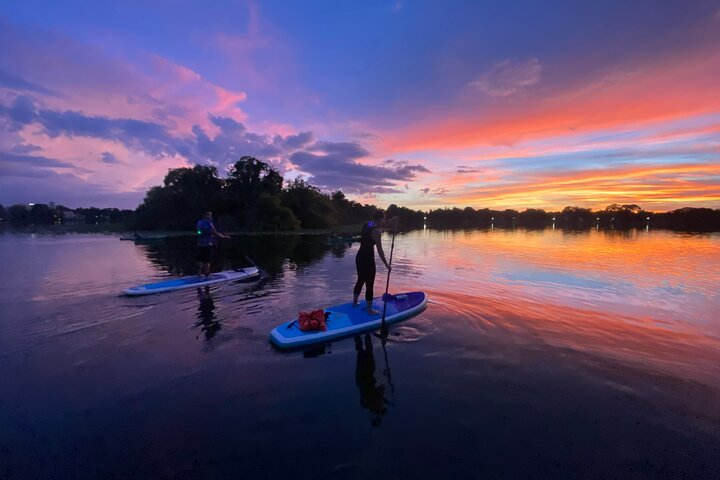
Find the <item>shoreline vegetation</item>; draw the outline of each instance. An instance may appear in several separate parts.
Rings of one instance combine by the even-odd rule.
[[[205,210],[214,211],[218,228],[232,235],[353,233],[359,231],[361,223],[372,217],[379,207],[349,200],[341,190],[327,193],[300,178],[287,182],[279,172],[268,164],[253,157],[244,156],[231,167],[226,178],[220,178],[214,166],[197,165],[191,168],[178,168],[169,170],[162,185],[150,188],[141,204],[133,211],[114,208],[70,208],[53,204],[17,204],[6,208],[0,205],[0,228],[16,231],[58,233],[114,233],[143,232],[149,238],[192,235],[192,228]],[[426,227],[436,229],[528,228],[532,229],[553,227],[566,230],[647,228],[705,232],[720,231],[720,209],[687,207],[663,213],[646,211],[636,204],[613,204],[601,210],[569,206],[560,211],[529,209],[522,211],[511,209],[499,210],[452,207],[425,211],[409,209],[392,204],[385,210],[389,216],[398,216],[401,231]]]

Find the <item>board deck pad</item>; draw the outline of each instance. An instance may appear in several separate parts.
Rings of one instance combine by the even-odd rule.
[[[242,280],[259,276],[259,271],[255,266],[242,269],[224,271],[212,274],[207,277],[198,275],[183,277],[131,287],[124,290],[124,294],[133,296],[153,294],[190,288],[202,287],[225,282]]]
[[[358,306],[353,307],[351,302],[325,308],[325,311],[330,313],[327,319],[327,331],[305,332],[301,331],[296,320],[285,322],[272,330],[270,336],[270,341],[281,349],[294,348],[316,344],[380,328],[382,322],[383,300],[381,296],[373,300],[373,308],[381,313],[372,316],[367,314],[364,301],[360,301]],[[387,324],[395,323],[420,313],[426,308],[427,298],[424,292],[410,292],[395,295],[388,301],[385,320]]]

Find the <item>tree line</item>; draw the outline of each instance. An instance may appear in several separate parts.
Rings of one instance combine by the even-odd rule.
[[[130,225],[134,216],[134,210],[123,210],[116,208],[94,208],[96,207],[71,209],[62,205],[32,204],[16,204],[6,208],[0,205],[0,221],[6,221],[15,226],[46,225],[58,225],[70,223],[76,223],[88,225],[109,224],[121,224]]]
[[[650,227],[655,228],[691,231],[720,231],[720,209],[700,208],[687,207],[667,212],[659,213],[649,212],[634,204],[613,204],[601,210],[569,206],[560,211],[547,211],[540,209],[528,209],[521,211],[511,209],[499,210],[464,208],[449,208],[431,211],[426,215],[428,227],[439,228],[488,228],[492,227],[509,228],[517,227],[530,228],[543,228],[553,226],[564,229],[608,228],[625,229]]]
[[[181,230],[191,228],[205,211],[213,211],[218,223],[224,231],[293,231],[301,229],[332,229],[342,225],[358,224],[371,217],[379,208],[350,200],[340,191],[326,193],[300,178],[286,182],[281,174],[269,165],[253,157],[244,156],[231,167],[226,178],[219,177],[217,169],[212,166],[197,165],[193,167],[172,169],[167,174],[162,185],[151,188],[135,212],[134,224],[137,229],[147,230],[154,229]],[[403,213],[414,224],[422,224],[422,213],[394,206],[389,210]]]
[[[169,170],[161,185],[150,188],[136,211],[92,208],[71,210],[63,206],[33,205],[13,205],[6,210],[0,204],[0,217],[15,225],[50,225],[73,221],[89,224],[122,223],[132,230],[190,230],[205,211],[213,211],[220,227],[225,231],[295,231],[301,229],[332,229],[345,225],[357,225],[373,216],[379,207],[350,200],[339,190],[328,194],[300,178],[288,181],[273,167],[253,157],[244,156],[229,169],[227,177],[221,178],[216,167],[199,165]],[[543,228],[553,226],[566,229],[605,228],[625,229],[650,227],[694,231],[720,231],[720,210],[707,208],[684,208],[662,213],[649,212],[634,204],[613,204],[601,210],[569,206],[560,211],[547,211],[540,209],[527,209],[523,211],[464,208],[447,208],[424,211],[391,205],[387,209],[388,216],[398,216],[401,229],[428,228]]]

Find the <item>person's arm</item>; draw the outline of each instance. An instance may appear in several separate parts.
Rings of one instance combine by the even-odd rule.
[[[213,223],[211,226],[213,235],[226,239],[229,239],[230,237],[231,236],[225,235],[217,231]]]
[[[391,267],[387,261],[384,253],[381,241],[381,234],[379,229],[374,229],[372,233],[372,237],[375,242],[376,247],[379,255],[381,259],[385,265],[389,272],[391,271]]]

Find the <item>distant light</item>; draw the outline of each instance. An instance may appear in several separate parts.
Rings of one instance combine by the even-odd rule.
[[[554,216],[552,219],[553,222],[556,220]]]
[[[647,218],[645,219],[649,221],[650,219],[650,217],[645,217]]]
[[[598,221],[600,221],[600,218],[598,217],[595,219]]]
[[[28,206],[33,206],[36,204],[32,203],[28,203]]]
[[[427,218],[428,217],[424,216],[424,220],[427,220]]]
[[[494,221],[494,217],[491,217],[491,220]]]

